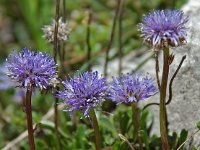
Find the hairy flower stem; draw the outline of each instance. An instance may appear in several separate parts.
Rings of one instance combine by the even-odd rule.
[[[93,108],[91,108],[89,114],[91,118],[93,127],[94,129],[95,136],[95,140],[96,150],[101,150],[101,140],[99,127],[95,112]]]
[[[28,138],[29,142],[30,150],[35,150],[34,138],[33,131],[32,115],[31,101],[32,91],[32,86],[29,87],[31,88],[27,88],[26,94],[25,105],[25,109],[27,121],[28,133]]]
[[[143,146],[142,141],[139,135],[138,136],[139,128],[140,128],[139,125],[138,117],[137,110],[137,103],[136,102],[132,102],[131,104],[132,110],[133,123],[135,128],[134,133],[135,136],[136,134],[136,137],[138,140],[140,148],[140,150],[143,150]]]
[[[169,70],[169,58],[168,60],[169,56],[169,48],[165,48],[163,51],[163,68],[162,79],[160,91],[160,130],[161,136],[163,147],[164,150],[169,150],[169,148],[167,136],[167,117],[166,104],[165,106],[166,100],[166,93],[168,80]]]

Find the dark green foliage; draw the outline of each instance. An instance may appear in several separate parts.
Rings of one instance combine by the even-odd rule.
[[[200,131],[200,122],[197,123],[197,127]]]

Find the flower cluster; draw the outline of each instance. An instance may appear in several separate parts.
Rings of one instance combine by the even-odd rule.
[[[96,71],[94,72],[85,72],[76,77],[72,78],[70,78],[70,81],[63,81],[62,83],[64,87],[64,90],[60,91],[57,91],[56,97],[58,98],[65,99],[64,104],[66,104],[66,111],[71,112],[75,111],[76,110],[81,110],[85,116],[88,116],[88,112],[90,108],[94,108],[100,104],[102,103],[106,96],[106,87],[107,89],[106,83],[106,79],[103,77],[99,76],[98,72]]]
[[[138,102],[139,100],[143,100],[152,96],[156,94],[158,91],[157,87],[154,84],[154,80],[148,76],[141,75],[137,75],[125,74],[127,75],[122,75],[122,76],[117,78],[113,78],[113,82],[112,83],[109,87],[108,90],[108,94],[109,94],[108,98],[117,103],[123,103]]]
[[[54,61],[47,53],[37,52],[30,51],[29,49],[25,48],[20,51],[22,52],[10,54],[7,59],[6,62],[6,66],[8,69],[8,76],[19,83],[19,87],[31,87],[29,86],[35,87],[39,86],[41,90],[42,89],[46,89],[49,86],[51,86],[50,80],[56,76],[57,76],[56,69],[56,65]]]
[[[176,47],[182,45],[186,42],[186,37],[187,29],[185,26],[188,20],[188,17],[185,17],[183,12],[179,10],[158,10],[148,14],[143,17],[143,23],[140,23],[138,26],[141,31],[141,32],[144,37],[144,41],[151,44],[155,50],[159,50],[169,46],[174,47]]]
[[[68,36],[70,32],[70,30],[69,26],[67,22],[65,24],[62,20],[62,18],[59,18],[58,25],[58,30],[57,37],[59,42],[64,42],[68,40]],[[44,32],[44,36],[43,36],[49,43],[53,43],[54,41],[54,35],[55,25],[56,23],[54,19],[51,25],[47,25],[43,27],[45,28],[42,28],[43,32]]]
[[[103,102],[104,99],[109,99],[115,102],[119,103],[123,103],[136,102],[140,100],[143,100],[150,97],[150,96],[155,95],[158,91],[157,87],[154,84],[154,80],[148,76],[140,75],[129,75],[131,74],[123,75],[118,78],[113,78],[113,82],[109,85],[106,84],[106,79],[103,77],[99,77],[98,72],[96,71],[94,72],[84,72],[83,74],[73,78],[70,78],[70,81],[63,81],[62,83],[64,87],[64,90],[58,91],[57,92],[56,97],[59,98],[64,99],[63,103],[66,107],[65,111],[72,112],[76,110],[81,110],[85,116],[88,116],[88,112],[90,108],[94,108],[96,107]]]

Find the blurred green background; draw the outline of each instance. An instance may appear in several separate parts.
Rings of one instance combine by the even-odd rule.
[[[53,55],[53,46],[45,41],[41,28],[51,23],[53,18],[55,18],[55,0],[0,0],[0,62],[3,63],[9,53],[15,49],[18,51],[24,47],[47,52]],[[103,50],[107,47],[117,4],[117,0],[65,0],[65,7],[62,0],[60,0],[60,16],[63,17],[65,16],[71,28],[69,39],[64,46],[65,54],[65,67],[69,73],[81,68],[85,62],[85,58],[87,50],[86,44],[87,10],[89,5],[92,11],[91,34],[91,45],[92,53],[97,54],[92,57],[97,61],[100,54],[105,55]],[[143,46],[139,33],[137,29],[137,25],[141,20],[142,15],[156,9],[163,9],[180,8],[188,0],[124,0],[122,20],[122,30],[123,34],[122,38],[123,54],[125,55]],[[26,130],[26,125],[25,116],[21,99],[22,95],[18,89],[9,87],[10,81],[1,72],[0,83],[1,87],[0,92],[0,149],[19,135]],[[101,130],[103,137],[103,146],[108,148],[111,146],[113,149],[129,149],[127,142],[120,148],[121,140],[117,133],[128,134],[132,130],[129,126],[130,122],[125,122],[131,119],[131,111],[124,106],[119,106],[115,112],[111,112],[114,106],[105,104],[102,109],[106,111],[110,111],[112,115],[103,112],[98,110]],[[93,133],[90,125],[90,121],[86,119],[81,119],[81,114],[77,112],[77,117],[71,119],[68,114],[60,110],[60,123],[61,145],[66,149],[94,149],[93,138]],[[36,133],[36,149],[56,149],[57,142],[53,125],[53,116],[50,116],[48,122],[40,124]],[[34,123],[39,123],[44,115],[53,107],[54,99],[51,93],[45,95],[36,90],[32,100],[33,114]],[[150,130],[152,123],[152,114],[144,111],[142,123],[144,128]],[[18,143],[15,149],[28,149],[27,138]],[[118,48],[118,22],[117,24],[112,48]],[[67,12],[63,15],[64,6]],[[117,119],[119,121],[121,116],[121,122],[116,123]],[[115,53],[117,54],[117,49]]]

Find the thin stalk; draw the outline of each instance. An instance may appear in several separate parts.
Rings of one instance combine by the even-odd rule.
[[[175,78],[178,73],[178,72],[180,69],[183,63],[186,58],[186,56],[185,54],[182,58],[182,59],[178,67],[174,73],[171,79],[170,78],[169,89],[169,96],[168,100],[165,104],[165,105],[169,105],[172,99],[173,94],[172,93],[172,85]],[[148,107],[152,105],[156,105],[159,106],[159,103],[150,103],[146,105],[145,105],[142,110],[143,111]],[[157,73],[156,73],[158,86],[160,85],[159,77]],[[156,60],[156,63],[158,63],[158,60]],[[156,68],[156,72],[157,72],[157,66]],[[160,87],[159,88],[160,90]]]
[[[131,104],[132,110],[132,115],[133,123],[135,128],[134,133],[135,136],[136,134],[136,140],[137,138],[139,143],[140,149],[141,150],[143,150],[143,144],[141,139],[138,133],[139,133],[140,128],[139,125],[138,117],[137,110],[137,103],[136,102],[132,102]]]
[[[65,49],[66,44],[64,41],[61,47],[62,49],[60,60],[61,62],[61,68],[62,66],[61,71],[61,77],[65,75],[66,71],[66,69],[64,65],[65,57],[65,52],[66,54]],[[66,24],[66,0],[63,0],[63,20]]]
[[[182,59],[178,67],[172,77],[170,81],[169,88],[169,98],[167,102],[166,103],[167,106],[171,101],[172,99],[172,85],[175,78],[183,63],[186,58],[186,56],[185,54],[182,58]]]
[[[107,72],[109,57],[109,52],[113,42],[114,37],[114,33],[117,20],[119,12],[119,8],[120,6],[121,0],[118,0],[117,2],[117,6],[115,12],[115,16],[114,16],[112,28],[110,38],[107,49],[106,50],[106,55],[104,67],[104,72],[105,78],[107,76]]]
[[[146,105],[145,105],[142,110],[143,111],[148,107],[154,105],[159,106],[161,104],[159,103],[150,103]]]
[[[163,147],[164,150],[169,150],[169,148],[167,136],[167,117],[166,104],[165,106],[166,100],[166,95],[168,79],[169,71],[169,60],[168,62],[169,54],[169,48],[165,48],[163,51],[163,68],[162,79],[160,91],[160,130],[161,136]]]
[[[119,15],[118,24],[119,22],[118,28],[119,26],[118,35],[118,44],[119,42],[118,51],[118,56],[119,62],[118,66],[119,70],[118,68],[118,73],[120,76],[122,69],[122,32],[123,34],[122,29],[122,20],[123,6],[123,0],[121,0],[119,10]]]
[[[91,62],[90,64],[91,56],[91,51],[90,36],[90,27],[92,15],[90,8],[89,6],[88,11],[88,16],[87,29],[86,36],[87,50],[87,55],[88,69],[90,72],[91,68]]]
[[[59,16],[60,4],[60,0],[56,0],[56,10],[55,21],[54,36],[54,61],[57,62],[57,58],[58,46],[58,37],[57,36],[58,32],[59,20]]]
[[[66,68],[64,62],[65,62],[65,58],[66,50],[65,49],[66,43],[62,43],[62,45],[60,49],[62,49],[61,54],[60,60],[61,62],[61,68],[62,66],[61,71],[61,77],[65,75],[66,73]],[[68,68],[68,67],[67,66],[67,68]]]
[[[67,1],[63,0],[63,19],[65,23],[66,21],[66,2]]]
[[[91,108],[89,114],[91,118],[94,131],[95,135],[95,140],[96,150],[101,150],[101,139],[99,127],[95,112],[93,108]]]
[[[159,62],[158,57],[158,53],[159,52],[155,53],[155,57],[156,67],[155,65],[156,70],[156,74],[157,84],[160,91],[161,86],[160,88],[160,84],[159,71]]]
[[[55,21],[54,36],[54,60],[56,64],[57,62],[57,54],[60,50],[59,51],[60,46],[59,48],[58,35],[59,20],[60,4],[60,0],[56,0],[56,10]],[[58,141],[57,149],[59,149],[60,143],[58,129],[58,110],[57,106],[58,100],[59,99],[55,98],[54,109],[54,116],[55,130]]]
[[[32,91],[32,87],[31,85],[29,89],[28,87],[26,93],[25,108],[26,116],[27,120],[28,134],[28,138],[29,142],[30,150],[35,150],[34,138],[33,129],[32,114],[31,101]]]

